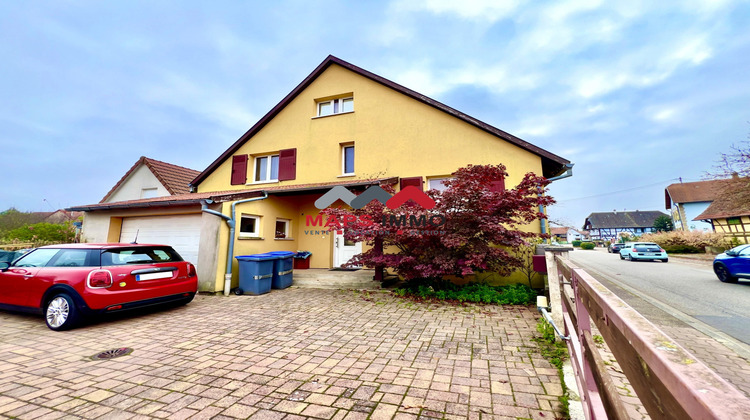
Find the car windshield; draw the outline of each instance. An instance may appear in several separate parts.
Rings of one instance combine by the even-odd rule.
[[[132,248],[122,248],[105,250],[102,254],[102,266],[124,265],[143,264],[149,264],[169,262],[184,261],[171,247],[134,247]]]

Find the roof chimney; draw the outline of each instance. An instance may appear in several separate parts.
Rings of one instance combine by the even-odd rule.
[[[732,177],[734,180],[738,180],[739,178],[739,174],[736,172],[732,172]]]

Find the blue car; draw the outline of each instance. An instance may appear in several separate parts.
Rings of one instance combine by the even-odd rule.
[[[750,245],[741,245],[716,256],[713,263],[714,271],[721,282],[729,283],[733,283],[737,282],[739,278],[743,278],[750,279]]]

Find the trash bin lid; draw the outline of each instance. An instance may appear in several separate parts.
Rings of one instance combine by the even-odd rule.
[[[298,251],[294,257],[300,259],[305,259],[309,257],[312,253],[308,251],[300,251],[299,253]]]
[[[242,256],[235,256],[235,258],[239,261],[264,261],[273,260],[278,258],[278,256],[271,255],[268,253],[263,253],[259,254],[255,254]]]
[[[295,253],[294,252],[284,251],[276,251],[267,253],[268,254],[278,258],[279,257],[283,258],[286,257],[291,257],[295,255]]]

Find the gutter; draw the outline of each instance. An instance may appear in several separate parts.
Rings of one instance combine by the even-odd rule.
[[[562,174],[555,177],[550,178],[546,179],[551,183],[551,182],[570,177],[573,175],[573,169],[574,163],[568,163],[564,165],[567,170]],[[541,223],[541,233],[546,235],[546,223]],[[539,212],[544,214],[544,206],[539,205]]]
[[[232,271],[232,266],[234,254],[235,233],[236,225],[235,209],[236,205],[248,202],[264,200],[269,197],[267,191],[262,191],[262,196],[232,202],[231,209],[231,218],[222,213],[207,208],[208,204],[214,203],[209,199],[201,200],[201,211],[210,214],[220,217],[225,220],[230,229],[227,256],[227,261],[224,279],[224,287],[223,292],[225,296],[229,295],[231,287]]]

